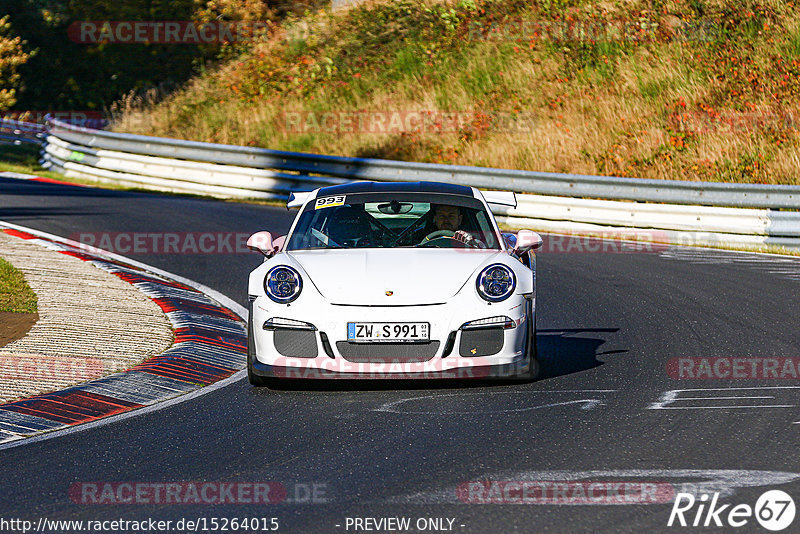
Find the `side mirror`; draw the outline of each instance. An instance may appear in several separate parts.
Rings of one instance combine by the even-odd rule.
[[[520,255],[532,249],[537,249],[542,246],[543,240],[539,234],[530,230],[520,230],[516,235],[516,245],[514,248],[514,254]]]
[[[272,234],[266,231],[260,231],[250,236],[247,241],[247,246],[252,250],[261,252],[265,257],[269,258],[276,254],[280,249],[276,249],[276,243],[279,241],[278,247],[282,246],[285,239],[285,235],[273,241]]]
[[[275,253],[276,254],[282,250],[285,244],[286,236],[285,234],[274,239],[272,245],[273,245],[273,249]]]
[[[516,234],[509,232],[502,232],[501,235],[505,244],[507,249],[512,251],[516,248],[517,238]]]

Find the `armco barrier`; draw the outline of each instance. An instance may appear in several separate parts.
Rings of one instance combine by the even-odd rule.
[[[549,231],[605,233],[619,229],[659,229],[672,241],[704,245],[758,246],[768,244],[800,249],[800,211],[800,186],[674,181],[563,174],[319,155],[125,134],[83,128],[50,119],[42,155],[43,166],[70,176],[170,191],[243,198],[285,198],[289,192],[356,180],[407,181],[427,180],[461,184],[490,189],[517,191],[519,204],[515,209],[496,210],[502,221]]]
[[[0,142],[14,144],[18,145],[23,143],[43,145],[46,134],[46,130],[43,125],[7,119],[0,119]]]

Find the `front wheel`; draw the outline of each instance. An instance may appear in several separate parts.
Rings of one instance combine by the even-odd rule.
[[[528,357],[529,361],[528,370],[520,375],[520,378],[526,381],[534,381],[538,379],[540,372],[540,363],[538,358],[537,343],[536,317],[533,311],[532,304],[529,304],[530,312],[529,318],[533,314],[533,320],[528,322],[529,326],[529,330],[527,348]]]
[[[264,387],[270,385],[270,380],[271,379],[254,374],[251,361],[249,354],[248,356],[247,375],[249,383],[254,386],[259,387]]]
[[[254,386],[261,387],[268,386],[271,381],[267,378],[256,375],[253,368],[253,361],[255,358],[255,346],[253,330],[253,323],[252,316],[253,312],[252,305],[248,315],[247,334],[248,339],[247,348],[247,375],[249,383]]]

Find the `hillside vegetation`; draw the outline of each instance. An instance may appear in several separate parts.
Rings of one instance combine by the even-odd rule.
[[[673,1],[461,0],[454,4],[420,0],[371,2],[335,12],[320,11],[284,21],[263,41],[249,45],[240,55],[197,77],[167,99],[156,103],[139,98],[118,103],[116,129],[135,133],[308,152],[549,171],[672,179],[767,183],[800,183],[800,9],[792,3],[775,0],[707,0]]]
[[[326,4],[326,0],[129,0],[113,2],[106,0],[0,0],[0,113],[8,109],[5,115],[39,121],[47,111],[74,112],[76,117],[85,116],[88,111],[98,118],[115,101],[127,94],[149,93],[163,96],[207,67],[239,50],[235,43],[205,41],[198,45],[176,42],[148,42],[145,37],[126,42],[82,41],[81,23],[93,21],[99,27],[105,22],[125,23],[142,22],[191,21],[199,27],[204,23],[217,22],[234,26],[245,18],[272,25],[290,14],[303,12]]]

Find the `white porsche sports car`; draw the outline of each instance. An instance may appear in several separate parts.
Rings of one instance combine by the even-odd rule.
[[[478,190],[472,187],[430,182],[404,183],[358,182],[292,194],[287,206],[300,208],[287,236],[276,237],[265,231],[251,235],[247,246],[264,254],[266,260],[249,275],[248,374],[251,385],[265,385],[277,378],[485,378],[508,377],[534,379],[538,372],[535,337],[535,257],[531,251],[542,245],[541,237],[530,230],[501,234],[491,210],[491,205],[516,206],[515,193]]]

